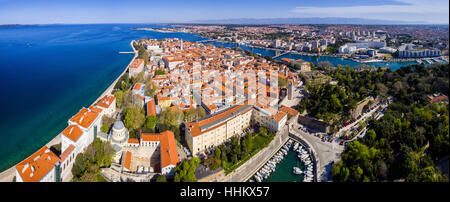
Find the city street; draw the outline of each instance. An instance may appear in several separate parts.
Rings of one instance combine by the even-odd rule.
[[[303,97],[303,95],[300,91],[303,87],[298,85],[293,87],[293,99],[289,100],[287,94],[286,97],[281,101],[279,105],[283,105],[289,107],[295,107],[300,101]]]

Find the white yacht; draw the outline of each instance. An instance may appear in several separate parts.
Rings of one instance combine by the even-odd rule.
[[[303,172],[300,168],[296,167],[293,167],[293,173],[298,175],[303,173]]]

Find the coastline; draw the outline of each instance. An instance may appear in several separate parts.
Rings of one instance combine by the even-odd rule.
[[[112,91],[114,87],[118,81],[127,71],[129,66],[132,62],[137,56],[137,52],[134,47],[133,44],[134,40],[130,41],[130,45],[132,48],[134,53],[135,53],[133,58],[129,63],[122,73],[118,76],[108,88],[90,105],[93,105],[99,101],[100,99],[106,95],[111,95]],[[15,176],[15,169],[16,165],[23,161],[23,160],[16,164],[0,173],[0,182],[12,182],[12,181]],[[44,146],[50,147],[57,144],[61,143],[61,132],[57,135]]]
[[[286,50],[277,48],[265,47],[257,46],[245,43],[233,42],[214,39],[207,37],[199,35],[200,36],[208,39],[209,40],[221,43],[230,43],[247,46],[247,47],[265,49],[265,50],[280,51],[287,52],[291,54],[294,54],[304,56],[309,56],[322,57],[320,56],[328,57],[332,57],[339,58],[345,60],[356,62],[363,64],[368,63],[376,63],[381,62],[385,63],[396,62],[413,62],[417,60],[418,59],[425,59],[423,58],[392,58],[388,60],[376,59],[374,59],[366,61],[349,58],[342,54],[334,53],[335,54],[319,53],[315,53],[307,52],[292,50]]]

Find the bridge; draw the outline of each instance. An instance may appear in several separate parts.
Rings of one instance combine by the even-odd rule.
[[[287,51],[283,53],[279,54],[279,51],[276,51],[276,55],[273,57],[271,58],[275,59],[284,55],[291,53],[290,51]]]
[[[203,43],[216,41],[212,39],[206,39],[208,40],[195,41],[198,43]]]

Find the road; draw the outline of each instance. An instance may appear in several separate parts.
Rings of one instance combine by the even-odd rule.
[[[308,134],[298,129],[300,127],[296,122],[291,128],[291,132],[295,135],[301,138],[309,144],[312,148],[315,153],[316,158],[319,162],[318,163],[317,171],[318,175],[318,181],[332,181],[331,170],[331,163],[336,161],[340,159],[340,156],[344,149],[344,146],[340,145],[336,142],[323,142],[320,138],[310,134]]]
[[[289,100],[288,101],[288,96],[287,96],[281,101],[279,105],[284,105],[288,107],[292,107],[297,105],[303,97],[303,95],[300,91],[300,89],[302,89],[302,87],[298,85],[293,87],[293,99]]]
[[[350,129],[354,126],[358,124],[361,121],[366,119],[371,116],[374,112],[376,112],[379,107],[376,107],[373,109],[361,116],[361,118],[345,127],[341,128],[335,135],[336,137],[340,137],[344,131],[346,131]],[[381,110],[385,109],[388,105],[389,104],[382,104],[381,106]]]

